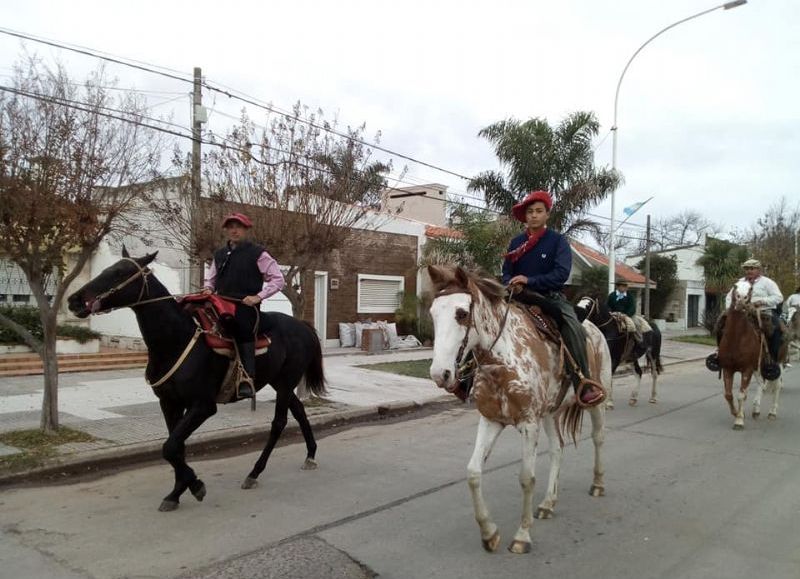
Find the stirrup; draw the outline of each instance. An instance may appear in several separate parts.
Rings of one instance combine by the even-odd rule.
[[[705,360],[705,364],[708,369],[713,372],[720,372],[720,367],[718,355],[718,352],[715,352],[707,356]]]
[[[253,381],[248,378],[242,380],[237,384],[236,389],[236,394],[237,400],[240,400],[248,398],[253,398],[255,395],[255,390]],[[250,387],[250,395],[242,395],[240,390],[244,384]]]
[[[577,404],[584,409],[596,406],[605,401],[607,397],[607,393],[601,382],[586,378],[581,375],[580,377],[581,381],[577,387],[575,396]],[[590,386],[593,386],[595,390],[599,392],[598,396],[586,403],[582,398],[584,393]]]

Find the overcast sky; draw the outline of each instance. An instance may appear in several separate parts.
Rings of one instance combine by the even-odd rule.
[[[183,71],[200,66],[209,81],[223,84],[288,110],[298,100],[352,125],[367,123],[367,135],[382,131],[382,146],[467,176],[498,167],[491,149],[477,134],[481,128],[500,119],[542,117],[554,124],[574,110],[594,111],[602,124],[595,159],[599,166],[611,166],[614,91],[624,65],[638,47],[665,26],[718,4],[713,0],[582,0],[361,2],[357,1],[154,2],[0,0],[2,27]],[[745,5],[729,11],[718,10],[677,26],[652,42],[634,60],[623,81],[619,101],[618,167],[627,182],[617,193],[617,216],[633,202],[655,198],[630,221],[644,224],[646,212],[657,218],[695,209],[729,229],[746,227],[784,195],[794,207],[800,194],[800,0],[751,0]],[[116,65],[108,65],[121,86],[176,94],[150,94],[154,114],[174,113],[176,122],[187,119],[189,85]],[[398,159],[394,168],[408,167],[405,182],[443,182],[456,194],[467,191],[464,179]],[[213,110],[208,127],[220,132],[243,105],[208,93],[203,100]],[[67,62],[79,79],[96,61],[26,41],[28,50]],[[0,79],[5,83],[20,52],[20,41],[0,34]],[[611,214],[608,200],[591,212],[603,216]],[[262,112],[250,111],[257,121]]]

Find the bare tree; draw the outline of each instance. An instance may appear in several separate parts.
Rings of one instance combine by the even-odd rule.
[[[656,250],[662,250],[674,247],[699,244],[706,235],[711,236],[718,235],[723,229],[721,225],[710,220],[697,211],[686,210],[678,214],[668,217],[657,218],[651,229],[651,246]]]
[[[795,245],[797,232],[800,231],[800,204],[796,204],[792,208],[784,197],[773,205],[749,228],[736,236],[737,241],[748,246],[753,256],[761,261],[764,268],[764,272],[778,284],[785,295],[790,295],[797,286],[798,281],[794,267]]]
[[[56,353],[57,315],[69,286],[83,268],[102,240],[115,228],[124,226],[124,214],[143,192],[138,182],[153,177],[159,156],[158,138],[141,124],[142,102],[129,94],[111,98],[106,87],[113,85],[100,68],[80,84],[73,83],[62,64],[49,69],[39,59],[28,57],[14,68],[13,85],[0,88],[0,253],[23,271],[38,306],[45,337],[40,341],[18,324],[0,314],[0,323],[12,329],[42,357],[44,368],[44,391],[41,426],[46,433],[58,429],[58,363]],[[54,296],[47,295],[47,286],[55,287]]]
[[[381,192],[386,186],[385,174],[390,168],[387,164],[371,161],[371,150],[364,143],[364,127],[339,129],[324,119],[321,112],[312,113],[297,104],[291,116],[268,116],[266,127],[258,127],[244,112],[239,123],[223,136],[210,136],[213,145],[203,155],[203,196],[192,215],[186,209],[186,181],[177,199],[165,196],[154,202],[161,216],[166,217],[165,227],[175,232],[174,237],[194,260],[207,261],[222,241],[220,226],[222,216],[233,209],[248,212],[254,223],[252,238],[262,244],[284,266],[287,283],[283,290],[292,305],[294,316],[303,318],[305,314],[305,297],[301,285],[337,251],[345,249],[355,226],[365,229],[376,229],[385,218],[377,213]],[[197,226],[194,245],[190,235],[193,219]]]

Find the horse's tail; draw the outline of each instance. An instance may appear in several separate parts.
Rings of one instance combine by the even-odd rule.
[[[556,410],[554,418],[556,433],[558,437],[560,445],[563,447],[565,443],[565,436],[572,439],[573,444],[577,447],[577,438],[579,435],[582,427],[583,413],[583,407],[576,401],[564,404]]]
[[[306,390],[317,396],[321,397],[327,394],[323,366],[323,359],[321,343],[315,329],[311,323],[304,321],[303,322],[307,327],[312,337],[311,344],[311,360],[304,374]]]
[[[662,343],[662,336],[657,326],[653,326],[654,330],[652,338],[651,356],[649,356],[648,357],[648,366],[651,366],[651,357],[653,362],[655,363],[655,369],[657,374],[663,373],[663,369],[660,354]]]

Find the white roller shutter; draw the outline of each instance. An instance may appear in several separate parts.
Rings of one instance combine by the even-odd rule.
[[[358,279],[358,313],[393,313],[400,305],[400,295],[404,288],[404,278],[400,276],[386,276],[359,274]]]

